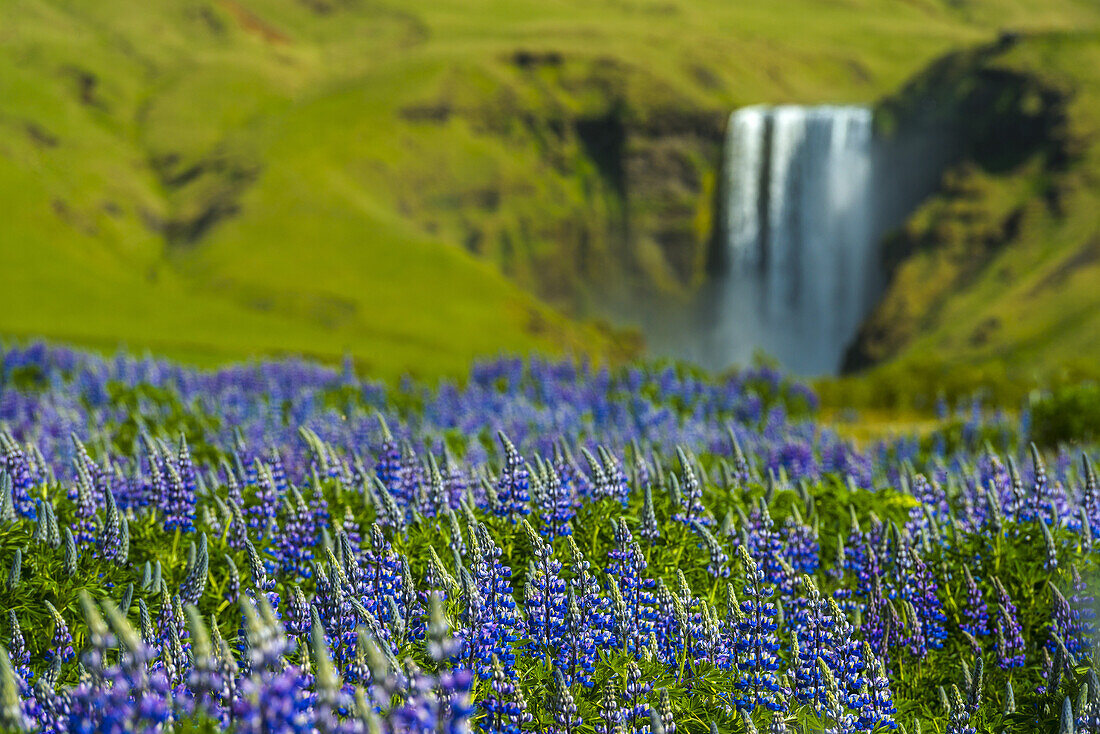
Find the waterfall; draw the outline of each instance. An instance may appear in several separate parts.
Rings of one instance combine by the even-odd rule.
[[[747,362],[757,348],[777,358],[784,367],[806,375],[835,372],[866,311],[873,305],[879,278],[872,196],[872,130],[870,109],[852,106],[753,106],[733,112],[728,127],[725,168],[727,196],[725,218],[729,272],[719,289],[707,351],[724,362]]]

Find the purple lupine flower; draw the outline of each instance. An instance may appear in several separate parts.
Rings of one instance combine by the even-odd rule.
[[[601,445],[598,449],[602,470],[608,484],[607,495],[617,500],[625,507],[628,503],[631,489],[621,463],[611,452]]]
[[[764,575],[764,581],[767,585],[775,587],[783,593],[785,597],[789,598],[793,589],[795,580],[789,567],[785,568],[782,560],[783,554],[783,543],[779,532],[775,530],[774,523],[765,503],[761,501],[749,516],[747,549],[752,557],[761,559],[761,570]]]
[[[49,601],[44,601],[45,605],[54,623],[54,630],[50,645],[44,653],[45,661],[50,662],[57,658],[62,662],[68,662],[74,658],[73,640],[68,626],[58,611]]]
[[[497,480],[496,487],[497,506],[496,513],[514,523],[530,512],[529,504],[529,476],[527,468],[515,447],[503,432],[497,432],[504,451],[504,465]]]
[[[360,601],[369,612],[382,621],[390,616],[389,600],[396,601],[398,590],[402,583],[399,559],[379,526],[375,524],[370,529],[370,547],[362,552],[361,559],[348,565],[349,580],[358,593]]]
[[[1095,634],[1095,625],[1094,621],[1096,614],[1093,597],[1088,593],[1088,587],[1075,564],[1071,568],[1071,576],[1073,592],[1069,600],[1073,609],[1077,611],[1080,634],[1085,640],[1091,640]]]
[[[81,470],[78,464],[78,477],[67,492],[69,499],[75,502],[76,527],[75,540],[80,545],[90,545],[96,542],[97,535],[97,527],[95,519],[96,505],[94,497],[94,489],[90,478],[86,470]]]
[[[553,466],[563,485],[573,497],[591,497],[593,493],[591,483],[588,478],[578,466],[565,445],[561,442],[555,445]]]
[[[615,546],[609,552],[608,576],[617,586],[624,604],[621,611],[624,615],[620,625],[620,644],[631,650],[639,650],[646,642],[653,627],[654,614],[652,608],[655,601],[652,591],[656,583],[645,575],[646,561],[640,548],[632,536],[625,520],[621,517],[615,528]]]
[[[946,618],[942,611],[942,606],[937,596],[938,586],[930,569],[914,548],[909,547],[899,560],[903,572],[901,597],[911,604],[919,616],[925,640],[928,646],[934,649],[941,649],[947,636],[945,625]]]
[[[35,518],[35,504],[30,494],[30,490],[33,486],[29,466],[25,453],[7,430],[0,431],[0,448],[3,452],[2,458],[4,473],[10,478],[12,495],[15,508],[20,516],[30,519]]]
[[[595,729],[598,734],[617,734],[620,730],[623,714],[618,695],[613,682],[609,682],[601,696],[599,706],[600,721],[596,722]]]
[[[950,712],[948,725],[946,730],[947,734],[976,734],[976,728],[971,725],[971,710],[966,706],[960,693],[956,686],[952,686],[952,697],[950,700]]]
[[[702,503],[702,486],[698,479],[693,462],[681,447],[677,447],[677,453],[684,478],[680,493],[682,505],[673,516],[675,520],[688,525],[697,522],[702,525],[713,525],[713,518],[709,517]]]
[[[626,669],[625,682],[623,690],[622,723],[627,734],[649,734],[649,730],[652,713],[651,708],[645,700],[652,689],[652,683],[645,680],[640,669],[634,660],[628,660]]]
[[[783,556],[796,572],[814,575],[820,566],[820,545],[816,530],[812,527],[803,523],[796,515],[787,518],[782,528],[781,533],[783,548]]]
[[[444,450],[444,475],[445,499],[447,508],[452,509],[458,508],[462,500],[466,495],[469,484],[469,477],[467,472],[461,464],[456,461],[449,451]]]
[[[541,520],[540,531],[543,536],[551,540],[555,538],[570,535],[572,531],[571,522],[575,514],[574,499],[568,486],[563,483],[554,466],[544,464],[541,478],[542,484],[542,491],[539,501],[539,516]]]
[[[270,470],[263,462],[255,461],[256,480],[254,501],[247,506],[244,511],[248,519],[248,528],[256,531],[261,538],[268,530],[276,517],[279,505],[278,497]]]
[[[30,657],[19,623],[14,610],[9,610],[9,623],[11,636],[8,650],[11,663],[15,673],[23,682],[30,682],[32,675],[29,665]]]
[[[578,682],[590,689],[594,684],[593,677],[598,647],[609,646],[611,639],[608,606],[608,600],[601,596],[599,583],[590,572],[590,566],[571,537],[568,542],[572,561],[569,567],[570,582],[563,620],[563,640],[554,664],[561,670],[570,686]]]
[[[835,646],[834,664],[832,671],[839,689],[842,703],[858,715],[868,704],[867,680],[864,674],[866,668],[863,653],[863,644],[856,638],[856,631],[835,601],[829,600],[829,608],[833,623],[832,633]]]
[[[779,682],[780,661],[776,654],[779,646],[775,634],[777,626],[774,620],[777,612],[774,604],[767,601],[774,591],[767,583],[763,571],[744,546],[738,546],[746,577],[744,590],[745,600],[741,602],[741,620],[739,624],[741,637],[738,641],[738,668],[740,672],[737,685],[740,693],[737,702],[738,708],[751,712],[758,706],[763,706],[773,711],[786,711],[787,705],[786,698],[789,694]]]
[[[863,657],[866,670],[867,690],[867,705],[865,709],[866,713],[861,719],[860,724],[869,730],[880,728],[897,729],[897,724],[894,717],[897,712],[893,699],[889,681],[883,661],[875,655],[869,646],[864,644]]]
[[[484,525],[478,525],[475,531],[479,553],[470,565],[480,604],[468,612],[471,621],[468,651],[476,665],[477,674],[485,679],[489,674],[492,661],[495,657],[506,671],[511,671],[515,661],[512,643],[520,638],[519,631],[522,623],[512,595],[511,570],[498,561],[503,552],[493,539]]]
[[[1052,582],[1048,582],[1052,595],[1052,622],[1051,629],[1062,641],[1071,654],[1076,655],[1087,648],[1087,644],[1083,638],[1079,613]],[[1050,648],[1054,647],[1053,640],[1047,643]]]
[[[486,713],[480,724],[480,729],[487,734],[519,734],[524,724],[532,721],[533,717],[527,710],[521,691],[510,678],[500,660],[494,654],[490,663],[490,689],[488,695],[479,703]]]
[[[982,592],[971,574],[968,566],[963,566],[965,582],[966,597],[963,607],[963,619],[959,625],[962,629],[976,638],[989,635],[989,618],[987,606]]]
[[[235,698],[232,711],[234,730],[246,734],[265,734],[269,732],[298,732],[311,731],[313,723],[311,714],[312,700],[306,681],[298,669],[292,666],[280,672],[267,676],[252,676],[242,680],[239,695]]]
[[[174,462],[169,459],[164,462],[167,476],[167,494],[164,510],[165,516],[163,528],[167,531],[178,529],[184,532],[189,532],[194,529],[195,507],[195,492],[183,478]],[[192,471],[192,484],[194,475]]]
[[[815,711],[823,710],[825,703],[825,684],[817,662],[820,658],[831,668],[838,668],[836,645],[833,636],[834,618],[826,612],[827,605],[816,585],[808,576],[804,576],[802,582],[806,590],[805,617],[801,632],[795,632],[795,646],[797,650],[794,661],[794,695],[799,702],[810,705]]]
[[[276,539],[281,570],[293,577],[305,579],[310,578],[312,572],[311,567],[313,559],[313,546],[316,541],[316,526],[313,513],[296,488],[290,487],[284,498],[283,506],[285,515]]]
[[[577,706],[567,683],[560,670],[554,670],[553,688],[546,705],[550,709],[554,724],[547,730],[552,734],[572,734],[583,724],[583,720],[579,715]]]
[[[566,584],[560,577],[562,564],[553,558],[551,547],[538,534],[525,519],[523,527],[534,554],[527,582],[525,597],[525,607],[530,650],[540,661],[554,656],[562,640],[566,600]]]
[[[876,655],[885,661],[889,660],[891,647],[897,643],[896,637],[901,626],[897,611],[892,602],[884,596],[881,578],[876,577],[873,581],[863,614],[860,631],[864,638]],[[834,598],[841,609],[846,611],[844,601]]]
[[[1003,584],[994,576],[992,580],[998,603],[998,612],[996,624],[996,648],[998,655],[998,665],[1005,670],[1025,666],[1025,645],[1022,635],[1022,630],[1018,620],[1016,608]]]
[[[710,531],[702,524],[694,523],[692,527],[699,534],[708,553],[709,559],[707,570],[710,575],[716,578],[728,578],[730,574],[729,557],[725,550]]]
[[[1044,461],[1036,445],[1031,443],[1030,450],[1033,466],[1033,487],[1031,497],[1031,503],[1025,514],[1024,520],[1038,519],[1046,524],[1052,523],[1055,515],[1055,505]]]
[[[382,436],[382,442],[378,454],[378,460],[376,464],[375,473],[380,482],[390,491],[391,495],[395,495],[401,491],[401,471],[402,467],[401,458],[401,451],[390,430],[384,418],[379,413],[378,418],[379,426]]]
[[[289,484],[283,460],[281,454],[275,446],[271,446],[268,455],[268,466],[271,472],[271,476],[272,484],[277,494],[282,495],[287,491]]]

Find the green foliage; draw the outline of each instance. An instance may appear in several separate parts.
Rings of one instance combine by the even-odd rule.
[[[1031,403],[1032,435],[1036,442],[1051,448],[1064,443],[1091,443],[1100,437],[1100,383],[1085,383],[1074,386],[1065,386],[1041,395]]]
[[[202,409],[197,400],[191,405],[185,406],[174,391],[144,383],[132,386],[115,380],[107,385],[110,402],[118,417],[109,419],[103,427],[115,450],[123,455],[133,455],[139,447],[142,433],[150,432],[174,442],[182,435],[186,437],[192,455],[197,461],[215,466],[224,454],[205,439],[221,426],[220,419]]]

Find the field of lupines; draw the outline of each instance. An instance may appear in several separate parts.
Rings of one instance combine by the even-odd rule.
[[[361,381],[353,373],[298,361],[262,362],[205,373],[150,359],[102,357],[34,344],[3,350],[0,383],[0,563],[8,575],[1,583],[0,724],[5,730],[79,731],[402,732],[812,732],[1100,732],[1100,684],[1094,671],[1093,537],[1100,529],[1100,487],[1086,455],[1029,448],[1026,424],[968,405],[928,437],[894,440],[860,451],[816,423],[813,392],[764,368],[717,380],[668,365],[605,370],[574,362],[503,360],[477,365],[463,384],[385,386]]]

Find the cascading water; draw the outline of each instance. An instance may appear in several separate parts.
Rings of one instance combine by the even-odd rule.
[[[615,320],[639,326],[651,353],[685,359],[715,370],[751,363],[757,350],[777,359],[785,369],[807,376],[838,373],[847,349],[886,283],[879,243],[933,189],[951,146],[935,131],[899,140],[877,138],[873,133],[871,108],[858,106],[785,106],[743,107],[730,115],[724,150],[719,252],[721,267],[689,303],[644,297],[630,298],[614,309]]]
[[[735,111],[730,118],[726,150],[726,221],[729,272],[716,290],[707,362],[744,363],[759,349],[777,358],[784,367],[806,375],[837,371],[845,348],[854,336],[880,285],[872,188],[872,122],[870,109],[852,106],[754,106]]]

